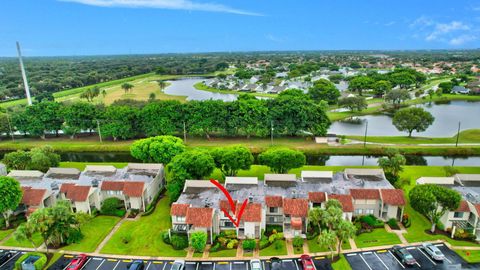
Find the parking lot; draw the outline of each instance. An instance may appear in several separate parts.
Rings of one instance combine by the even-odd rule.
[[[384,269],[388,270],[417,269],[478,269],[479,266],[469,265],[458,255],[443,244],[437,244],[436,246],[440,249],[445,256],[445,261],[443,262],[434,261],[420,246],[415,246],[407,247],[407,249],[415,259],[417,263],[413,266],[408,266],[402,263],[400,259],[393,253],[391,249],[386,249],[373,251],[349,253],[345,254],[346,259],[354,270],[371,270]]]
[[[207,261],[203,262],[195,261],[186,261],[185,270],[250,270],[249,261]],[[122,270],[126,269],[131,260],[122,260],[97,257],[90,257],[82,270]],[[167,270],[171,269],[172,261],[144,261],[146,270]],[[282,269],[287,270],[300,270],[302,269],[300,261],[297,259],[284,259],[282,262]],[[56,262],[56,263],[49,268],[49,270],[64,270],[65,268],[73,257],[70,255],[65,255]],[[315,264],[315,268],[318,270],[328,270],[332,269],[329,261],[324,257],[314,257],[313,260]],[[265,270],[270,270],[270,260],[261,260]],[[13,263],[11,268],[0,268],[1,269],[13,269]]]

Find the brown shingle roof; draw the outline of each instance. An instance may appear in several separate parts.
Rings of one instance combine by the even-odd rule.
[[[122,181],[110,181],[106,180],[108,181],[103,181],[101,185],[101,189],[102,191],[104,190],[119,191],[123,190],[124,186],[124,182]]]
[[[350,189],[350,194],[353,198],[354,199],[361,199],[372,200],[376,200],[380,199],[380,194],[378,190],[379,189]]]
[[[280,196],[266,196],[265,198],[265,202],[267,207],[282,207],[283,202],[283,198]]]
[[[306,199],[296,198],[294,199],[286,198],[283,201],[284,214],[290,215],[294,217],[306,217],[308,214],[308,200]]]
[[[186,218],[186,223],[198,227],[211,227],[212,225],[213,208],[197,208],[191,207],[187,209]]]
[[[458,212],[470,212],[470,211],[467,201],[463,200],[460,203],[460,204],[457,210],[455,211]]]
[[[183,204],[175,203],[171,205],[171,210],[170,212],[172,216],[186,216],[188,207],[189,207],[189,204]]]
[[[331,199],[335,199],[339,201],[342,206],[343,211],[346,212],[353,212],[354,210],[352,198],[352,196],[348,194],[333,194],[329,195],[329,200]]]
[[[308,199],[310,202],[317,203],[321,203],[325,201],[326,201],[326,196],[325,192],[309,192],[308,195]]]
[[[474,204],[474,206],[477,212],[477,214],[480,214],[480,204]]]
[[[63,188],[63,193],[65,193],[66,198],[72,200],[70,201],[78,202],[82,202],[87,201],[91,186],[68,185],[64,187],[65,184],[62,184],[61,191],[61,193]]]
[[[219,206],[220,204],[220,210],[227,210],[225,211],[230,212],[232,211],[228,200],[220,200]],[[236,205],[237,204],[237,200],[234,200],[234,204]]]
[[[403,190],[399,189],[382,189],[380,190],[382,198],[382,199],[385,204],[393,205],[402,206],[406,204],[406,202]]]
[[[63,183],[60,188],[60,192],[63,193],[68,193],[66,192],[70,189],[69,188],[76,185],[75,183]]]
[[[141,197],[143,196],[144,186],[144,182],[138,182],[126,181],[124,182],[123,193],[126,195],[130,197]]]
[[[262,214],[262,207],[260,203],[248,203],[245,208],[243,215],[242,214],[241,220],[245,221],[246,222],[261,222]],[[242,205],[238,203],[237,208],[237,217]]]
[[[29,187],[22,187],[23,193],[22,199],[22,203],[28,206],[40,206],[47,191],[46,189],[36,189]]]

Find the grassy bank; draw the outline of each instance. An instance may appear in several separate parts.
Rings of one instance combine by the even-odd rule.
[[[194,84],[194,88],[198,90],[208,91],[210,92],[228,94],[247,94],[256,96],[261,97],[266,97],[273,98],[277,96],[276,94],[263,93],[249,92],[242,92],[230,90],[223,90],[210,87],[206,85],[202,82],[197,82],[199,83]]]
[[[385,153],[385,146],[377,145],[368,145],[364,148],[363,144],[357,145],[329,146],[315,143],[311,138],[295,137],[288,137],[274,138],[274,143],[272,146],[269,138],[253,138],[247,139],[242,137],[228,138],[212,138],[208,140],[204,138],[196,137],[192,138],[188,137],[186,145],[190,148],[196,147],[209,148],[240,144],[249,147],[255,153],[259,153],[271,147],[286,147],[299,150],[308,154],[331,155],[381,155]],[[0,151],[12,151],[20,149],[28,149],[44,145],[51,145],[56,151],[63,152],[128,152],[131,144],[134,140],[116,141],[105,140],[101,144],[96,136],[90,136],[71,140],[65,137],[53,138],[49,138],[45,140],[29,138],[25,138],[17,139],[13,142],[9,140],[0,141]],[[400,145],[396,146],[403,154],[418,155],[447,156],[459,156],[480,155],[480,146],[426,146],[414,145]]]

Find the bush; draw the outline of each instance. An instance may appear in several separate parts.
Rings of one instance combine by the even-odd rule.
[[[217,242],[210,248],[210,252],[214,252],[218,251],[221,246],[219,242]]]
[[[127,244],[131,242],[132,238],[133,237],[129,234],[123,236],[122,235],[121,240],[123,244]]]
[[[175,250],[182,250],[188,247],[188,239],[186,235],[180,235],[174,234],[176,235],[172,235],[170,240],[171,244]]]
[[[15,270],[21,270],[21,263],[31,256],[36,256],[40,257],[34,264],[35,269],[38,270],[42,270],[45,266],[47,263],[47,257],[45,254],[37,252],[30,252],[23,254],[15,263]]]
[[[166,231],[162,233],[162,238],[163,242],[169,245],[171,245],[171,242],[170,237],[168,231]]]
[[[123,217],[126,213],[123,202],[120,199],[113,197],[112,198],[108,198],[103,201],[103,204],[101,208],[101,214],[106,215]]]
[[[207,235],[205,232],[199,231],[195,231],[197,232],[193,232],[190,236],[190,245],[194,250],[196,252],[203,252],[205,248],[207,240]]]
[[[390,218],[387,223],[391,229],[398,230],[399,228],[397,221],[395,218]]]
[[[250,251],[255,249],[256,245],[256,244],[255,240],[251,239],[246,239],[248,240],[244,240],[242,244],[243,249],[246,250]]]
[[[444,224],[440,221],[439,220],[436,224],[436,228],[439,230],[444,231],[445,229],[445,228]]]
[[[405,213],[403,216],[402,220],[402,224],[403,224],[405,228],[407,228],[411,226],[411,220],[408,215],[408,214]]]
[[[237,238],[236,231],[237,230],[225,230],[220,233],[220,235],[226,238],[232,239],[236,239]]]
[[[81,231],[77,229],[71,228],[69,231],[68,238],[67,236],[66,242],[67,244],[71,244],[80,242],[83,238],[84,237]]]
[[[227,249],[233,249],[238,247],[238,240],[234,239],[233,239],[229,240],[229,241],[227,245]]]
[[[473,234],[467,231],[462,229],[457,229],[454,235],[454,238],[460,240],[474,241],[476,240],[476,236]]]
[[[292,241],[293,247],[298,248],[303,247],[304,239],[299,236],[295,236]]]
[[[266,225],[265,233],[268,237],[269,236],[272,234],[280,232],[283,232],[283,227],[280,225]]]
[[[228,240],[226,237],[218,237],[217,240],[221,245],[221,246],[226,247],[229,241]]]
[[[378,220],[375,216],[370,214],[371,215],[368,215],[360,217],[360,221],[363,223],[365,223],[374,228],[379,228],[384,227],[384,222],[380,220]]]

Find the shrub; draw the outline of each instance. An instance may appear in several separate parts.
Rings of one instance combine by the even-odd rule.
[[[307,240],[311,240],[317,238],[318,236],[318,232],[308,232],[306,236]]]
[[[221,246],[226,247],[227,243],[228,243],[228,239],[224,237],[218,237],[217,240],[221,245]]]
[[[162,233],[162,238],[163,242],[169,245],[171,244],[170,236],[169,235],[168,231],[166,231]]]
[[[269,242],[272,243],[277,239],[277,234],[273,234],[269,236],[268,239]]]
[[[236,239],[237,238],[236,231],[237,230],[226,230],[224,231],[220,234],[227,238],[234,239],[234,238]]]
[[[203,252],[205,248],[207,240],[207,235],[206,233],[201,231],[196,231],[198,232],[193,232],[190,236],[190,244],[195,251],[196,252]]]
[[[402,224],[407,228],[411,226],[411,220],[408,215],[408,214],[405,213],[403,216],[402,220]]]
[[[303,238],[302,238],[299,236],[295,236],[292,241],[293,247],[298,248],[302,247],[304,242]]]
[[[242,246],[244,250],[254,250],[256,246],[256,244],[255,240],[251,239],[248,239],[243,241]]]
[[[123,217],[124,216],[126,212],[125,211],[123,202],[120,199],[114,197],[105,199],[102,205],[101,210],[101,214],[106,215]]]
[[[132,236],[129,234],[123,236],[122,235],[121,240],[123,244],[127,244],[132,240]]]
[[[210,248],[210,252],[214,252],[218,251],[221,246],[219,242],[217,242]]]
[[[238,247],[238,240],[236,239],[233,239],[229,240],[229,241],[227,245],[227,249],[233,249]]]
[[[83,238],[84,237],[81,231],[77,229],[71,228],[69,231],[68,238],[67,236],[66,242],[67,244],[71,244],[80,242]]]
[[[363,223],[365,223],[374,228],[380,228],[384,226],[384,222],[380,220],[378,220],[375,216],[370,214],[371,215],[368,215],[360,217],[360,221]]]
[[[267,238],[262,238],[264,239],[260,239],[259,244],[259,249],[263,249],[271,245],[271,244],[268,240]]]
[[[436,228],[439,230],[443,230],[441,231],[445,230],[445,228],[444,224],[440,221],[439,220],[436,224]]]
[[[188,246],[188,239],[186,235],[178,235],[174,234],[176,235],[172,235],[170,241],[173,248],[177,250],[181,250],[187,248]]]
[[[476,238],[477,237],[473,234],[467,231],[462,229],[457,229],[454,235],[454,239],[455,238],[459,240],[463,240],[474,241]]]
[[[387,223],[390,227],[391,228],[395,230],[398,230],[399,228],[397,221],[395,218],[390,218]]]
[[[36,270],[40,270],[44,268],[47,263],[47,257],[45,254],[37,252],[30,252],[23,254],[15,263],[15,270],[21,270],[21,263],[31,256],[36,256],[40,257],[36,262],[35,260],[34,266]]]
[[[283,227],[280,225],[266,225],[265,234],[268,236],[275,233],[282,232],[283,232]]]

